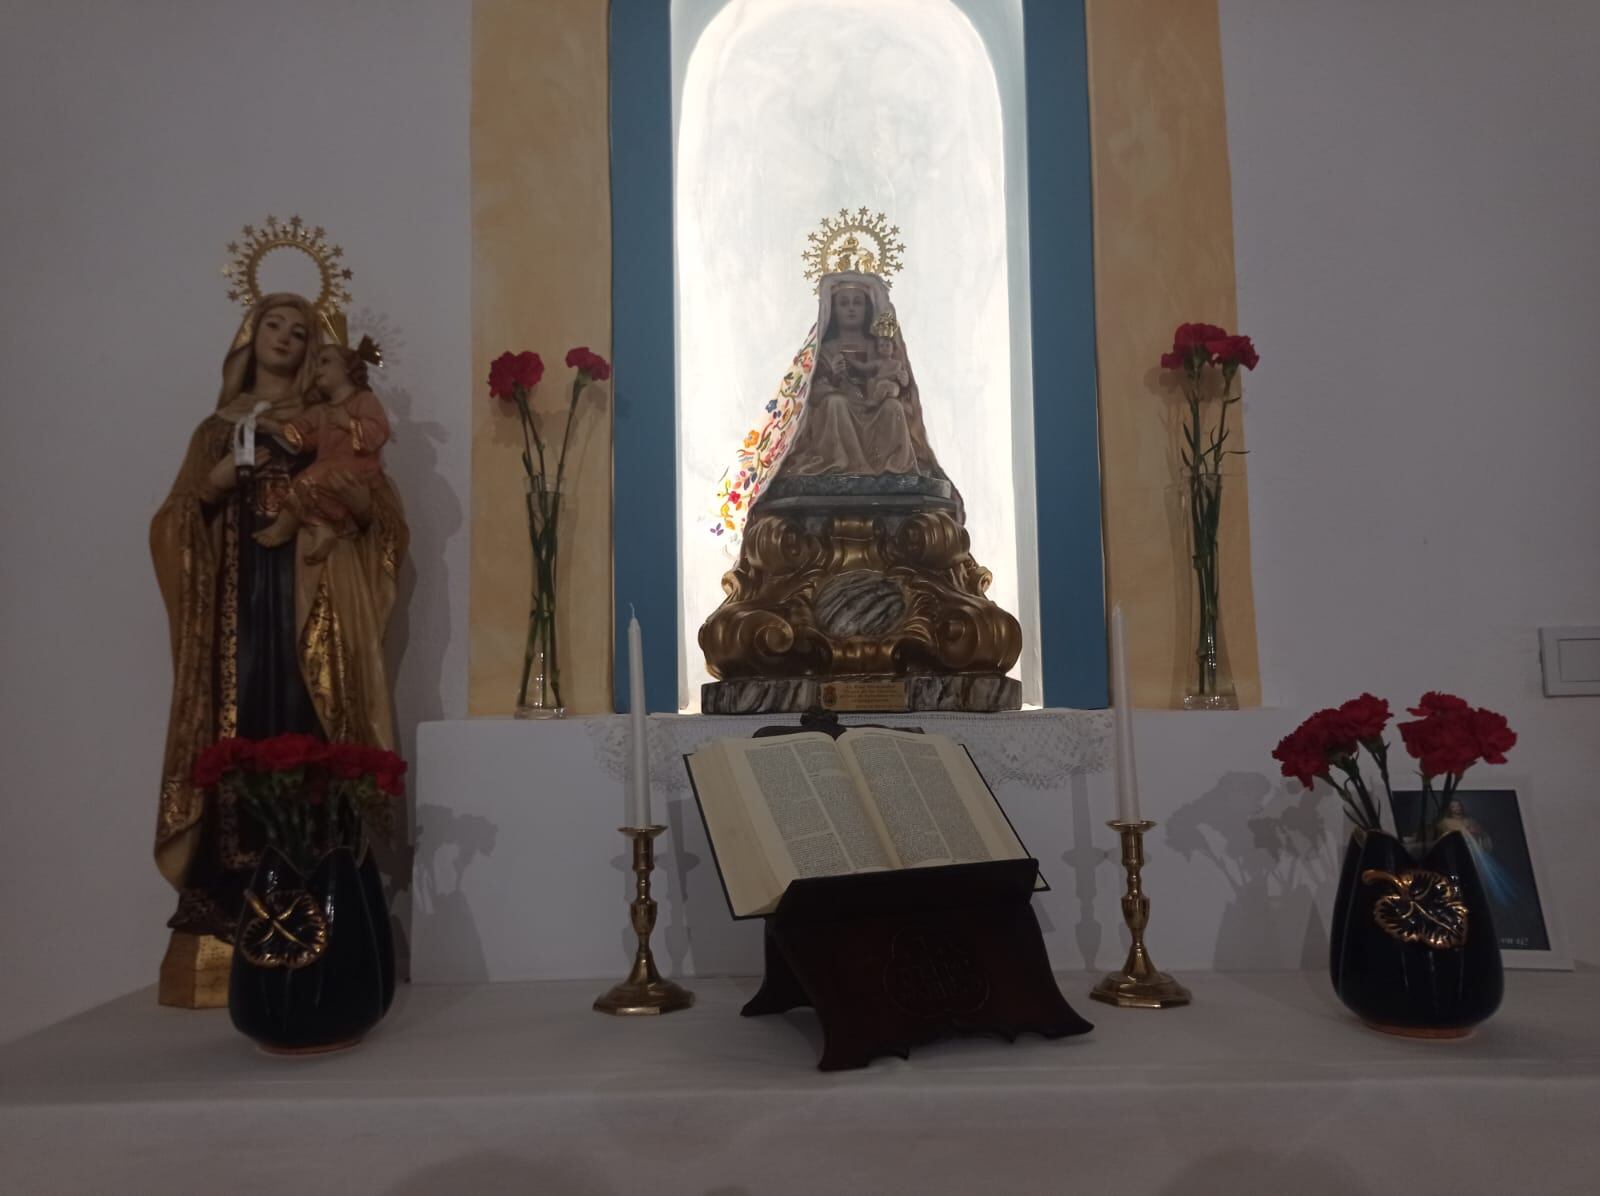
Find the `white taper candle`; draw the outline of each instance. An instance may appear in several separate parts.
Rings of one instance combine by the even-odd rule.
[[[1132,725],[1133,704],[1128,679],[1124,621],[1119,603],[1112,608],[1111,623],[1112,673],[1115,735],[1115,779],[1118,820],[1130,822],[1141,820]]]
[[[630,796],[627,825],[634,827],[651,826],[645,691],[641,627],[631,605],[628,632],[631,745]]]

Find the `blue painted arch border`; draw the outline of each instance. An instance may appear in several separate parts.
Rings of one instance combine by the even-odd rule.
[[[1046,705],[1096,708],[1108,705],[1095,350],[1091,170],[1086,45],[1083,0],[1024,0],[1030,280],[1034,355],[1034,427],[1042,670]],[[654,711],[677,710],[678,604],[674,268],[671,0],[611,0],[610,43],[614,442],[615,702],[619,712],[628,709],[626,626],[630,607],[638,612],[646,648],[646,703]]]

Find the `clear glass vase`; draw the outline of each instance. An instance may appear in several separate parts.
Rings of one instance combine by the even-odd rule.
[[[546,486],[540,478],[536,489],[530,484],[529,503],[532,576],[528,629],[519,687],[514,713],[518,719],[562,718],[567,711],[561,697],[556,606],[556,564],[558,544],[556,534],[560,511],[560,492]],[[535,503],[542,514],[536,525],[534,515]],[[535,526],[543,527],[543,539],[534,530]]]
[[[518,719],[544,719],[564,717],[566,710],[560,699],[553,662],[556,658],[556,627],[552,600],[548,616],[541,612],[536,600],[534,611],[530,615],[529,636],[524,658],[521,684],[514,714]]]
[[[1224,641],[1221,600],[1219,534],[1225,475],[1213,473],[1193,473],[1184,475],[1180,489],[1190,567],[1187,581],[1191,654],[1187,662],[1183,708],[1193,710],[1238,710],[1238,701]]]

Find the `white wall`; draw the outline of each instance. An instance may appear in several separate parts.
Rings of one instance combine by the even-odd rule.
[[[214,405],[221,359],[239,319],[220,278],[225,244],[243,223],[298,213],[329,229],[355,271],[352,327],[376,332],[391,362],[377,383],[397,428],[386,462],[405,499],[413,538],[393,641],[403,647],[395,686],[406,748],[418,720],[463,715],[465,706],[466,497],[469,491],[469,209],[470,5],[461,3],[174,2],[127,4],[52,1],[6,7],[0,42],[0,362],[5,363],[0,452],[3,794],[0,798],[0,1039],[155,980],[173,898],[149,859],[170,675],[166,628],[148,555],[147,523],[169,489],[191,429]]]
[[[1263,363],[1247,383],[1254,582],[1267,704],[1284,709],[1285,730],[1305,711],[1367,690],[1410,702],[1425,688],[1448,689],[1505,712],[1522,738],[1507,767],[1533,779],[1553,895],[1577,957],[1600,959],[1600,803],[1600,699],[1541,697],[1537,627],[1600,622],[1600,392],[1593,349],[1600,324],[1600,90],[1594,65],[1600,8],[1580,0],[1331,4],[1314,0],[1221,0],[1241,327],[1256,338]],[[1205,782],[1224,773],[1221,763],[1197,766]],[[1480,767],[1468,779],[1492,785],[1496,769]]]

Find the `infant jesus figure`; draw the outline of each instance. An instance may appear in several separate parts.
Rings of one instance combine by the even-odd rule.
[[[899,397],[903,386],[909,382],[909,372],[896,344],[899,329],[894,314],[885,311],[874,319],[869,331],[875,342],[874,354],[868,366],[868,380],[865,390],[870,406],[875,408],[885,401]]]
[[[380,448],[390,437],[389,423],[380,402],[368,386],[366,361],[360,351],[329,344],[320,351],[315,375],[316,387],[326,401],[311,406],[301,417],[285,423],[267,418],[257,420],[260,430],[278,436],[298,453],[314,449],[317,457],[295,479],[275,521],[253,537],[268,548],[289,542],[303,525],[311,529],[311,542],[304,559],[309,565],[325,561],[339,536],[357,532],[349,509],[333,495],[327,484],[335,474],[343,474],[368,487],[381,472]]]

